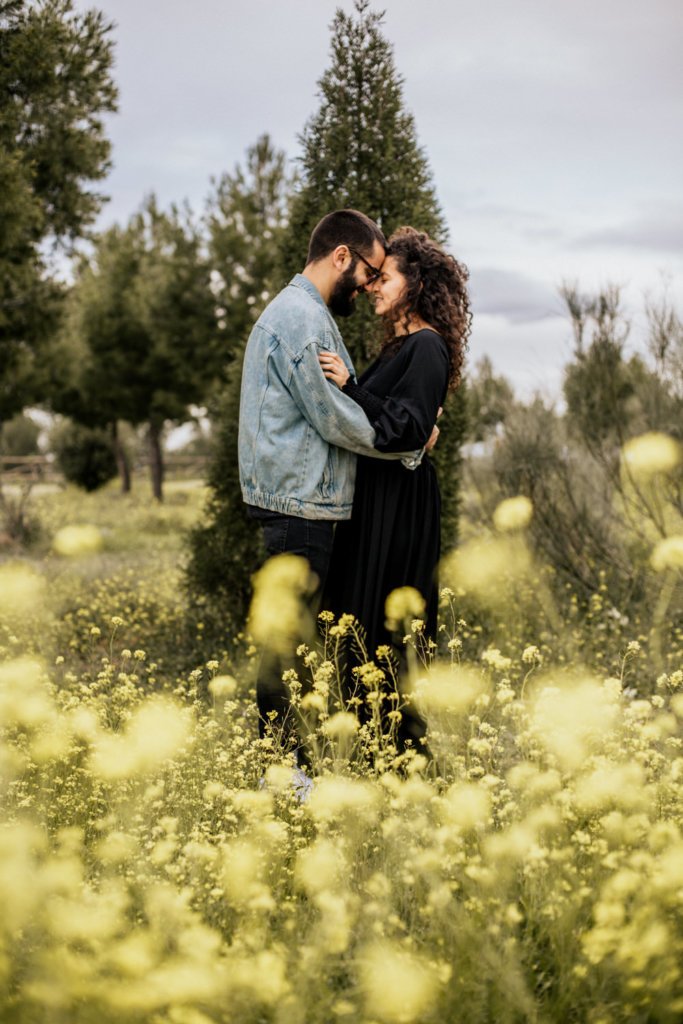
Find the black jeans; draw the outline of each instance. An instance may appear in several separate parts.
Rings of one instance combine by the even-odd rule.
[[[313,520],[248,506],[248,515],[260,523],[268,557],[288,553],[306,558],[317,579],[315,589],[307,595],[307,604],[313,623],[317,620],[322,592],[328,572],[334,536],[334,521]],[[300,642],[310,641],[313,637],[301,636],[297,640],[290,655],[285,656],[267,649],[262,653],[257,676],[257,700],[259,715],[259,733],[263,738],[268,726],[282,736],[286,745],[299,748],[299,763],[305,762],[302,739],[297,736],[294,722],[290,713],[290,700],[286,685],[281,677],[288,668],[302,669],[294,653]]]

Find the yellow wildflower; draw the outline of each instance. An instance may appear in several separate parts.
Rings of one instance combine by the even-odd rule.
[[[58,531],[53,540],[53,549],[57,554],[67,557],[73,557],[93,554],[101,550],[103,543],[103,538],[99,529],[95,525],[85,524],[83,525],[73,525],[64,527]]]
[[[533,505],[528,497],[521,495],[501,501],[495,510],[493,517],[494,525],[499,532],[509,532],[524,529],[529,525],[533,514]]]
[[[678,466],[681,460],[681,446],[675,439],[661,432],[649,432],[629,440],[623,447],[622,456],[624,463],[635,476],[649,476],[659,473],[670,473]]]
[[[656,546],[651,557],[651,563],[654,569],[659,572],[669,569],[683,569],[683,535],[675,535],[662,539]]]
[[[388,596],[385,603],[386,624],[388,629],[398,629],[405,620],[420,616],[424,613],[425,601],[421,594],[413,587],[405,586],[394,590]]]

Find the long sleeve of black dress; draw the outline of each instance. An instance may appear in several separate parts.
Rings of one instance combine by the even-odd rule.
[[[444,340],[432,330],[423,330],[408,337],[399,351],[392,359],[395,369],[389,393],[382,398],[363,385],[366,378],[371,382],[379,363],[374,364],[357,383],[348,381],[343,390],[361,406],[370,420],[376,432],[375,448],[382,452],[398,452],[422,448],[429,438],[437,418],[438,409],[444,402],[448,379],[448,353]]]
[[[347,383],[342,387],[343,392],[353,399],[363,410],[370,421],[372,422],[380,416],[383,410],[384,404],[384,400],[360,385],[350,377]]]

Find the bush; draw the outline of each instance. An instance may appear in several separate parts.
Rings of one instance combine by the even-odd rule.
[[[59,467],[66,479],[89,492],[96,490],[117,475],[117,466],[114,448],[112,442],[104,431],[83,427],[76,424],[69,424],[60,430],[53,440],[53,447]]]
[[[228,381],[213,410],[213,449],[208,471],[207,481],[210,491],[204,515],[189,536],[189,555],[185,576],[186,590],[210,633],[216,632],[216,637],[241,630],[246,618],[251,592],[251,577],[263,560],[261,533],[256,522],[248,518],[240,487],[238,461],[238,430],[242,353],[237,356],[228,373]]]
[[[29,417],[22,413],[17,415],[2,425],[0,429],[0,455],[21,457],[39,454],[38,439],[40,432],[40,427]]]

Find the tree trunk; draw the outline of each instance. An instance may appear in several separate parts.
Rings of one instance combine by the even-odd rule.
[[[149,428],[150,467],[153,495],[158,501],[163,501],[163,479],[164,471],[161,441],[162,426],[154,421],[150,421]]]
[[[111,424],[111,435],[120,479],[122,493],[130,493],[131,489],[131,474],[130,467],[126,451],[120,439],[118,428],[118,424],[115,419]]]

